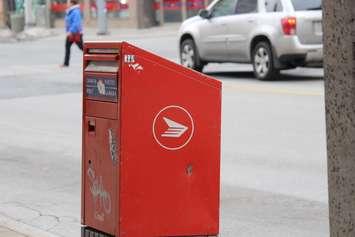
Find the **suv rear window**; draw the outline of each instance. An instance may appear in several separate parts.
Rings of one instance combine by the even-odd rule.
[[[283,9],[282,5],[280,0],[266,0],[265,3],[266,11],[269,12],[281,12]]]
[[[298,11],[316,10],[321,10],[322,8],[322,1],[320,0],[291,0],[291,1],[293,5],[295,10]]]
[[[257,8],[257,0],[238,0],[237,3],[235,11],[236,14],[243,14],[256,12]]]

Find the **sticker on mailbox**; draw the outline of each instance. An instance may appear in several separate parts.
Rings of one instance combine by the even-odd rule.
[[[92,99],[102,100],[107,101],[117,101],[118,94],[117,81],[115,78],[103,78],[91,76],[86,77],[86,96]]]
[[[182,107],[174,105],[172,105],[164,108],[158,112],[154,119],[153,124],[153,135],[156,142],[162,147],[168,150],[178,150],[183,148],[189,143],[193,136],[194,132],[194,124],[193,119],[191,115],[187,110]]]

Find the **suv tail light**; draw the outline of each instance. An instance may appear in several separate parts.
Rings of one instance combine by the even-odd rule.
[[[296,17],[284,17],[286,18],[282,18],[281,22],[283,31],[285,35],[292,35],[296,34],[296,30],[297,22]]]

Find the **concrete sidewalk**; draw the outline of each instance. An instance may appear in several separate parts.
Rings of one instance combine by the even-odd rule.
[[[0,225],[0,236],[3,237],[30,237],[25,235],[24,235],[9,229],[5,227],[1,227]]]
[[[0,216],[0,237],[58,237],[58,236],[41,229],[35,227],[9,217],[5,216],[1,213]]]
[[[181,23],[169,23],[162,26],[155,26],[150,28],[142,29],[131,28],[113,27],[109,28],[107,35],[97,35],[97,29],[93,27],[84,28],[84,34],[85,40],[113,40],[119,37],[123,36],[126,38],[133,38],[137,39],[142,38],[146,38],[160,36],[160,37],[167,36],[177,35]],[[12,43],[37,40],[43,38],[54,36],[60,36],[65,34],[64,28],[58,28],[49,29],[37,27],[31,27],[17,34],[6,28],[0,28],[0,43]]]

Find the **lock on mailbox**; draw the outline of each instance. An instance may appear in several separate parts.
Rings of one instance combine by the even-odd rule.
[[[221,83],[204,75],[188,69],[124,42],[109,43],[87,42],[84,47],[83,97],[83,148],[82,171],[82,237],[121,237],[217,236],[219,232],[220,158],[221,90]]]

